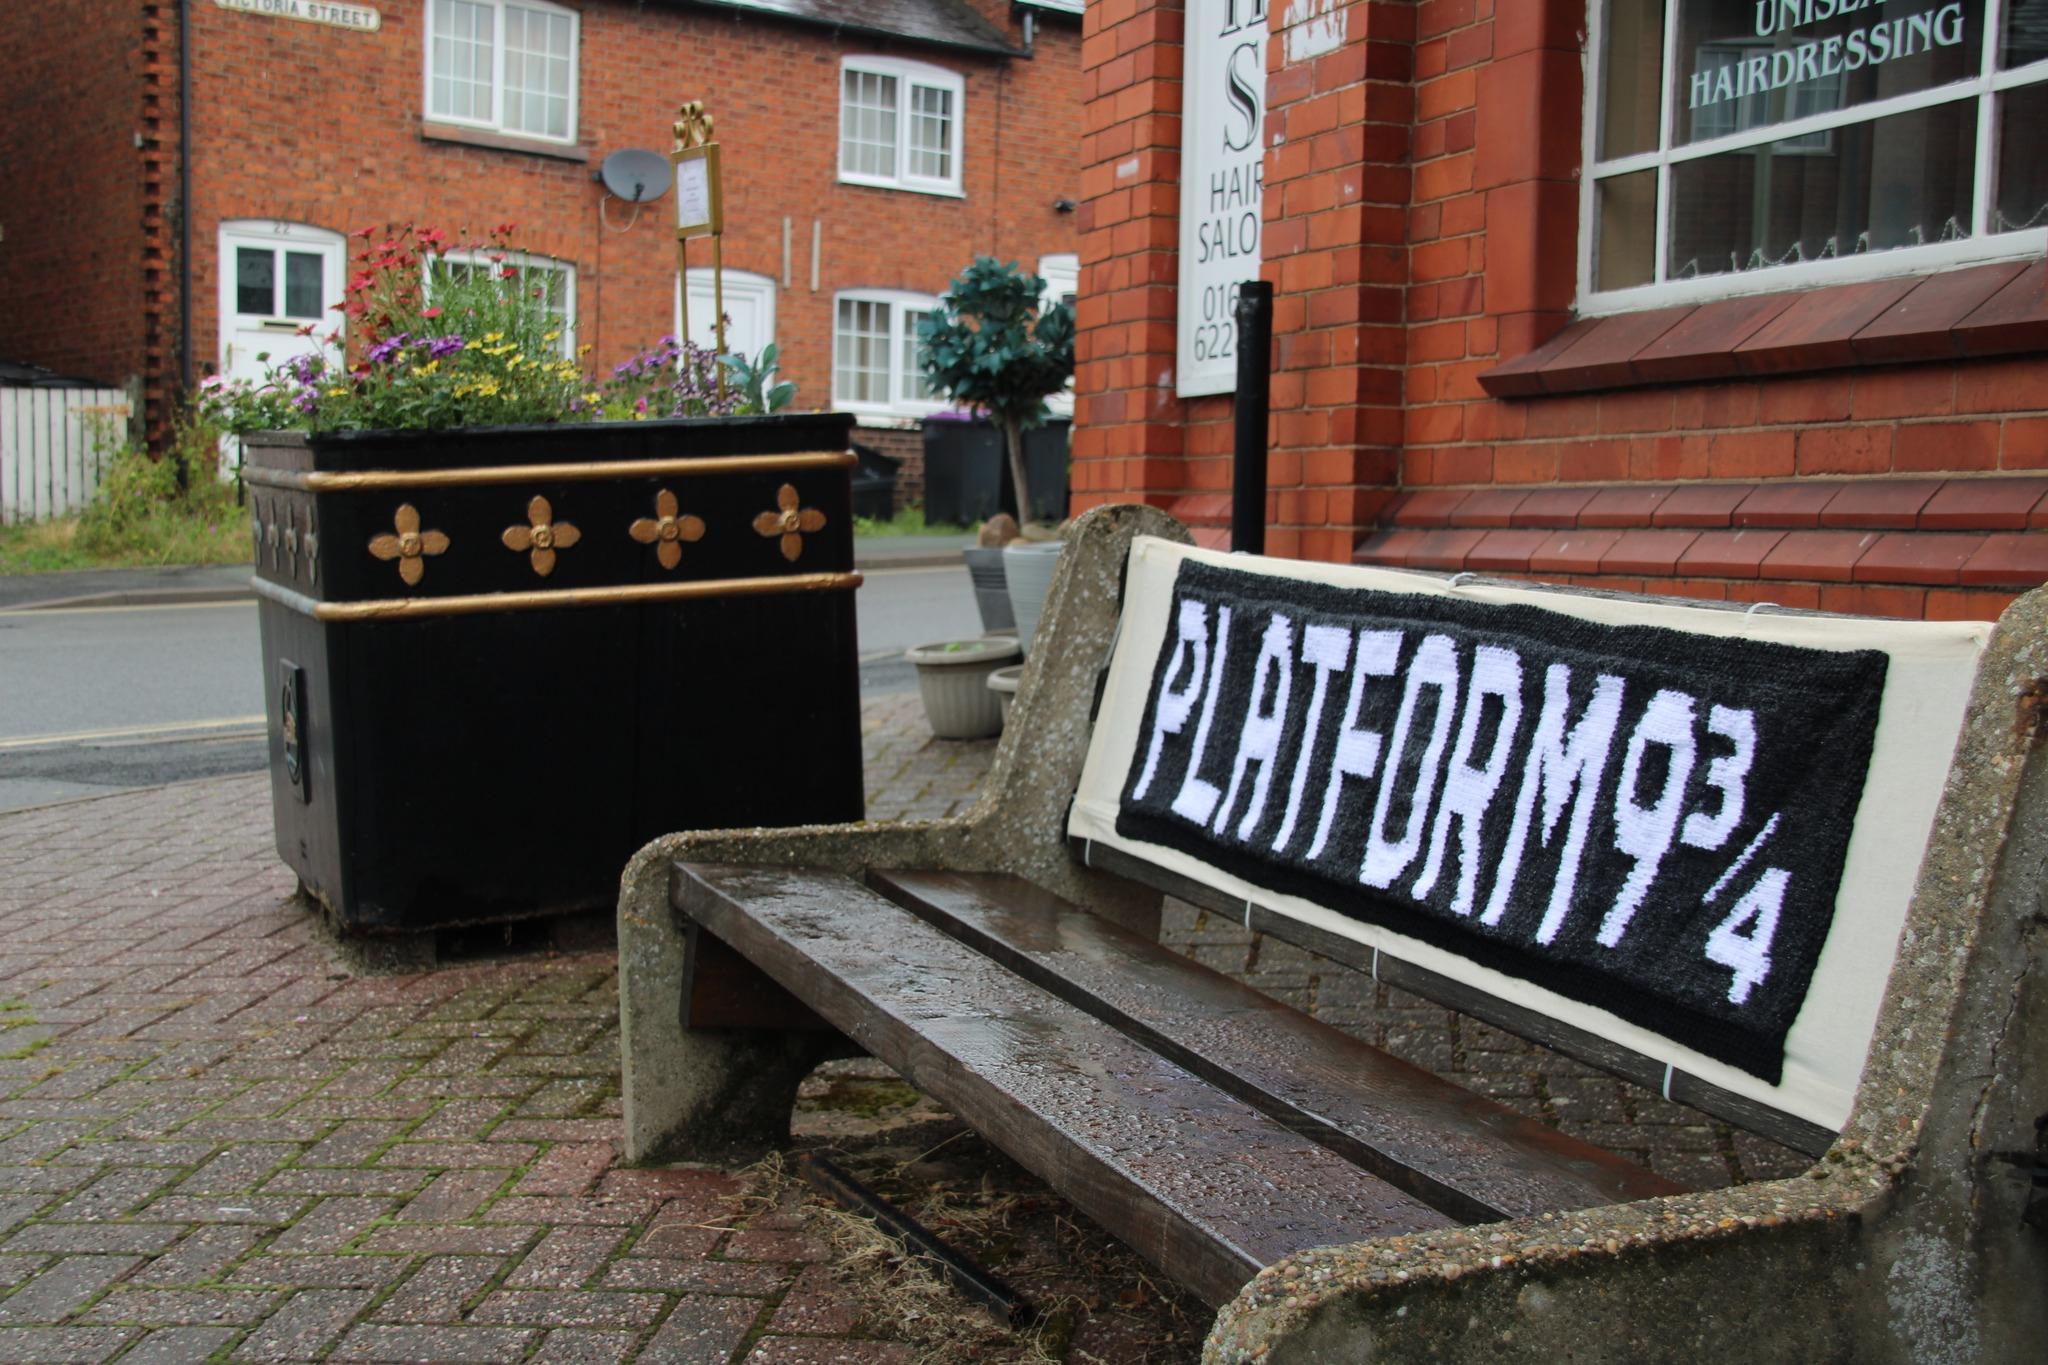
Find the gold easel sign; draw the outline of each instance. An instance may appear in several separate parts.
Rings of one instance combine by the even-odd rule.
[[[675,141],[670,157],[674,166],[679,214],[677,232],[678,268],[681,279],[682,341],[689,338],[687,242],[692,238],[708,236],[713,241],[714,331],[717,356],[726,352],[725,319],[722,288],[722,247],[723,215],[720,148],[712,139],[713,119],[700,100],[683,103],[673,127]],[[725,388],[724,363],[715,362],[717,392],[722,400]]]

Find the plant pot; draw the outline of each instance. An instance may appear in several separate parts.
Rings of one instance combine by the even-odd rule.
[[[1002,728],[1007,726],[1021,679],[1024,665],[1018,664],[1000,668],[988,675],[986,686],[996,697],[999,704]]]
[[[990,674],[1020,657],[1017,641],[1004,635],[973,640],[938,642],[909,649],[906,658],[916,666],[920,690],[934,736],[946,739],[980,739],[998,734],[1003,720],[1000,704],[987,685]]]
[[[613,905],[621,867],[647,840],[677,830],[858,820],[863,812],[849,486],[851,417],[831,414],[319,435],[263,433],[248,440],[275,825],[281,855],[347,930],[411,931]],[[756,517],[782,509],[785,486],[810,517],[785,556],[783,533],[757,531]],[[534,555],[536,499],[545,499],[553,560]]]
[[[985,632],[1008,631],[1015,629],[1015,619],[1008,593],[1002,549],[995,547],[974,547],[963,550],[983,628]]]
[[[1049,542],[1014,544],[1004,549],[1004,570],[1018,638],[1023,651],[1028,655],[1049,588],[1058,563],[1061,543]]]

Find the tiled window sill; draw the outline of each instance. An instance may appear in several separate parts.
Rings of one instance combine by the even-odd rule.
[[[1818,370],[1858,365],[1934,361],[2048,349],[2048,262],[2014,260],[1925,276],[1872,281],[1786,294],[1756,296],[1576,321],[1536,350],[1480,375],[1479,383],[1495,398],[1521,398],[1648,385]]]

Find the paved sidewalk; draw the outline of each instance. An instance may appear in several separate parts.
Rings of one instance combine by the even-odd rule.
[[[615,989],[611,953],[523,957],[398,978],[351,978],[302,913],[283,904],[294,880],[272,853],[265,777],[218,779],[0,815],[0,1361],[249,1361],[912,1361],[893,1321],[828,1273],[831,1254],[786,1207],[735,1212],[740,1176],[712,1169],[633,1171],[614,1166],[619,1113]],[[1793,1159],[1609,1079],[1235,929],[1183,910],[1169,917],[1175,945],[1505,1100],[1702,1184],[1779,1172]],[[864,710],[871,817],[948,814],[973,799],[993,746],[930,741],[914,693],[871,700]],[[1076,1338],[1068,1359],[1126,1361],[1140,1355]],[[1170,1334],[1148,1359],[1187,1359],[1193,1347]]]

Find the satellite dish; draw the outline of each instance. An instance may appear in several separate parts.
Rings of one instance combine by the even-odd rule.
[[[608,191],[616,197],[636,204],[657,199],[667,191],[671,177],[671,166],[667,157],[647,149],[630,148],[611,153],[602,163],[600,177]]]

